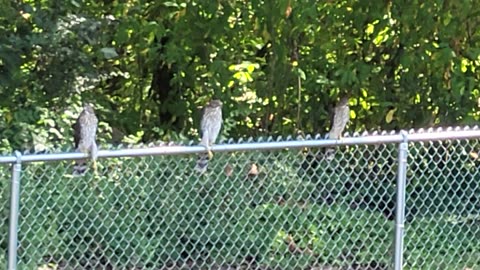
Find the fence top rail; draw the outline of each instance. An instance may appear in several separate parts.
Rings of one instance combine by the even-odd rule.
[[[462,129],[459,128],[453,129],[442,130],[434,132],[429,131],[416,133],[409,133],[405,131],[396,134],[376,135],[371,135],[356,137],[345,137],[339,140],[321,139],[320,138],[303,140],[299,139],[295,140],[255,142],[219,144],[209,147],[214,152],[225,152],[242,151],[292,149],[318,147],[326,147],[346,145],[370,145],[407,142],[438,141],[468,139],[480,138],[480,129],[476,128],[470,129],[471,128]],[[165,146],[157,146],[157,147],[110,150],[101,150],[97,153],[99,158],[125,157],[137,157],[142,156],[165,155],[196,154],[206,152],[206,148],[198,145],[192,146]],[[0,164],[5,163],[50,161],[71,160],[88,158],[88,154],[76,152],[64,153],[32,154],[22,155],[17,151],[14,155],[0,156]]]

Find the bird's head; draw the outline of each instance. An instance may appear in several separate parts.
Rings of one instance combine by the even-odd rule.
[[[349,96],[345,96],[341,98],[337,104],[338,108],[339,107],[347,106],[349,102]]]
[[[218,99],[214,99],[210,101],[208,105],[210,107],[215,108],[222,107],[223,103]]]
[[[93,104],[89,103],[84,103],[83,106],[83,110],[86,112],[94,114],[92,113],[94,113],[94,109]]]

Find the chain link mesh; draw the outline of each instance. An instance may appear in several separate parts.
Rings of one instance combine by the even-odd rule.
[[[455,141],[415,143],[410,151],[410,167],[407,179],[406,218],[405,257],[406,267],[412,269],[480,269],[480,178],[479,169],[480,161],[477,154],[480,149],[479,140]]]
[[[100,159],[96,176],[91,167],[83,177],[71,177],[74,161],[23,164],[19,237],[19,269],[150,269],[392,269],[398,144],[371,146],[362,145],[336,147],[333,160],[326,159],[324,148],[291,150],[215,153],[206,174],[200,175],[194,171],[196,155]],[[410,143],[406,199],[405,269],[480,269],[480,193],[478,169],[480,162],[475,155],[480,149],[477,140],[448,142]],[[8,172],[2,172],[0,208],[8,212]],[[0,233],[6,239],[6,229]]]
[[[6,255],[8,243],[7,241],[8,237],[8,230],[9,226],[8,225],[9,213],[10,191],[10,171],[9,173],[10,165],[1,164],[0,167],[0,225],[0,252],[3,251],[3,253],[0,257],[0,265],[7,265]]]

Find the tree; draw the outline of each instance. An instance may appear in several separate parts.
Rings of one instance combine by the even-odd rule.
[[[0,34],[1,104],[0,131],[3,149],[26,148],[58,143],[63,140],[83,100],[96,101],[105,141],[114,142],[128,142],[190,138],[196,137],[199,118],[199,109],[212,95],[225,100],[224,113],[226,120],[223,136],[232,137],[327,132],[330,122],[329,111],[341,95],[351,94],[352,122],[348,130],[393,129],[472,124],[480,119],[476,109],[479,96],[480,30],[479,7],[472,1],[413,1],[409,3],[351,1],[327,2],[285,0],[200,2],[190,1],[131,1],[124,3],[113,1],[72,1],[67,4],[47,1],[2,2]]]

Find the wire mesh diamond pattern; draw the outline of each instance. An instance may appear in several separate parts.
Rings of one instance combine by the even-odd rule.
[[[8,245],[7,241],[8,237],[8,227],[9,229],[8,220],[9,216],[10,186],[10,172],[11,166],[7,165],[1,165],[0,168],[0,228],[0,247],[5,247],[0,250],[6,250],[7,245]],[[0,255],[0,265],[7,265],[6,257]]]
[[[23,165],[20,207],[18,261],[20,269],[126,269],[391,269],[393,253],[398,144],[341,146],[334,148],[333,159],[326,158],[326,148],[315,148],[215,153],[204,175],[194,171],[197,155],[157,156],[99,159],[97,172],[90,168],[83,177],[72,177],[73,161],[31,163]],[[480,163],[476,152],[480,150],[477,140],[410,143],[408,164],[404,269],[478,269],[480,265],[480,190],[477,169]],[[0,166],[1,209],[8,213],[8,178],[11,172]],[[7,231],[2,226],[0,233],[6,239]]]
[[[414,143],[409,151],[412,160],[408,177],[406,208],[407,215],[405,257],[406,267],[414,269],[478,269],[480,265],[480,175],[478,169],[480,162],[477,153],[480,149],[479,140],[453,140],[455,141]]]

